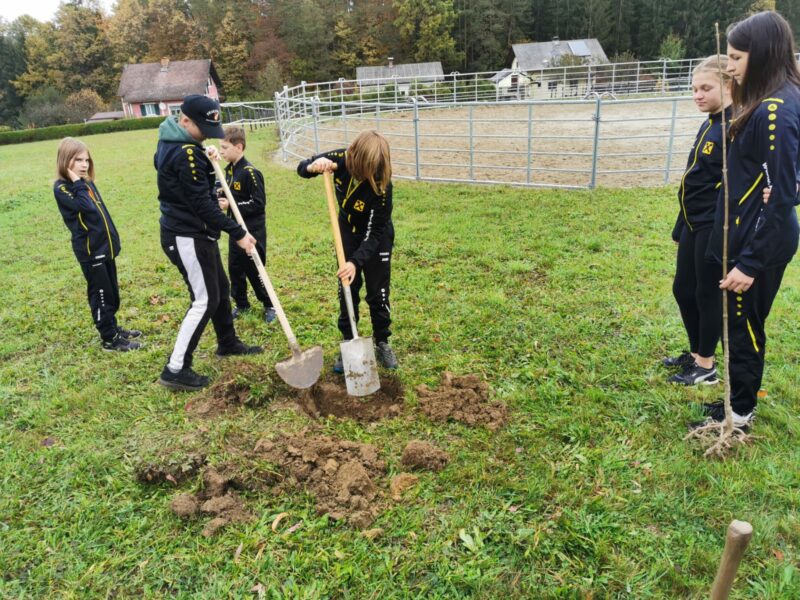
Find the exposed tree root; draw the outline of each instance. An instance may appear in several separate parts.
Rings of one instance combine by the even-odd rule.
[[[684,437],[684,440],[689,440],[696,439],[700,441],[701,445],[708,446],[704,453],[704,457],[715,457],[723,459],[732,451],[739,446],[750,444],[755,438],[741,428],[734,426],[730,431],[726,430],[725,422],[714,422],[712,421],[693,430]]]

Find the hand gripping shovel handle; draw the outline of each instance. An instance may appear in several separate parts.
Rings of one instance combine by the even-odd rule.
[[[338,223],[336,203],[331,171],[324,171],[323,176],[325,185],[327,204],[338,264],[340,269],[346,265],[341,234]],[[349,319],[354,339],[359,337],[357,331],[354,314],[354,310],[350,285],[341,282]]]
[[[301,356],[301,350],[294,334],[284,312],[270,279],[256,249],[250,256],[256,266],[261,280],[265,287],[290,346],[293,355],[297,357]],[[220,182],[236,221],[246,232],[248,230],[230,190],[223,172],[217,160],[210,159],[215,171],[217,178]]]

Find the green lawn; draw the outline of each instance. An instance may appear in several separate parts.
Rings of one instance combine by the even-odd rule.
[[[798,443],[800,337],[796,323],[800,294],[798,266],[790,265],[768,326],[769,344],[765,385],[769,396],[759,407],[755,442],[725,462],[711,461],[682,439],[686,421],[699,415],[696,401],[717,398],[722,389],[678,389],[667,385],[658,359],[686,345],[671,292],[674,248],[669,236],[677,207],[673,188],[573,192],[395,182],[396,245],[392,294],[395,337],[408,408],[404,417],[365,426],[332,418],[318,423],[322,433],[377,445],[392,475],[401,471],[400,452],[410,438],[433,441],[453,456],[441,473],[421,473],[420,483],[375,521],[386,533],[372,542],[345,524],[317,516],[308,494],[242,493],[256,520],[203,538],[203,521],[181,521],[168,510],[176,487],[137,484],[134,467],[200,435],[211,464],[228,459],[230,444],[305,428],[311,421],[293,410],[269,407],[276,391],[273,364],[290,355],[277,323],[268,328],[251,316],[239,328],[245,341],[264,343],[266,354],[248,360],[265,373],[252,404],[211,419],[193,419],[183,407],[193,396],[171,394],[155,383],[188,302],[184,284],[160,250],[153,155],[155,130],[85,137],[97,165],[97,181],[121,234],[121,323],[144,330],[146,347],[132,356],[103,353],[88,313],[83,280],[51,192],[57,141],[0,147],[0,227],[4,240],[0,308],[0,597],[249,598],[259,583],[265,598],[702,598],[711,587],[727,525],[734,518],[750,521],[756,530],[735,587],[735,598],[800,598],[800,451]],[[337,349],[334,264],[321,180],[306,181],[272,160],[274,132],[252,133],[247,157],[264,171],[268,190],[268,268],[302,346],[324,345],[327,370]],[[416,384],[435,385],[444,369],[460,374],[481,374],[510,409],[510,422],[499,431],[431,423],[416,408]],[[198,349],[196,369],[217,376],[233,363],[216,360],[210,326]],[[274,534],[269,525],[284,510],[304,526],[290,535]],[[179,492],[199,489],[200,477],[180,485]]]

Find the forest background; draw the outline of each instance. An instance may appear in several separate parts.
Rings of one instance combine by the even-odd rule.
[[[612,62],[704,56],[714,51],[714,21],[724,26],[758,10],[777,9],[791,22],[795,33],[800,32],[800,2],[793,0],[499,0],[118,0],[107,15],[96,0],[76,0],[62,3],[52,21],[42,22],[26,15],[9,23],[0,18],[0,130],[79,122],[100,110],[121,110],[116,93],[123,66],[129,63],[212,58],[221,79],[223,100],[268,100],[286,84],[355,77],[356,66],[386,64],[389,56],[397,63],[441,61],[445,72],[494,72],[511,65],[513,43],[567,39],[598,38]]]

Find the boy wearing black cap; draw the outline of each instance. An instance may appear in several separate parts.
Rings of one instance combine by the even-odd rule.
[[[213,323],[218,343],[217,356],[253,354],[261,352],[261,347],[245,345],[236,335],[231,314],[229,281],[223,267],[217,242],[221,231],[227,232],[245,252],[252,253],[257,241],[240,226],[221,211],[214,192],[215,173],[208,159],[219,156],[215,149],[209,149],[208,158],[201,142],[209,138],[224,138],[224,133],[220,123],[220,108],[217,102],[205,96],[191,95],[184,98],[180,115],[168,117],[160,126],[158,146],[154,158],[159,192],[161,237],[162,248],[169,259],[179,270],[189,288],[191,304],[181,324],[173,351],[159,378],[159,383],[172,389],[195,390],[205,387],[210,379],[191,370],[193,353],[209,320]]]

